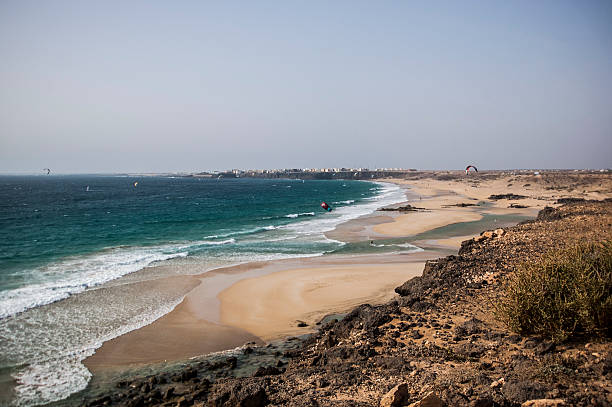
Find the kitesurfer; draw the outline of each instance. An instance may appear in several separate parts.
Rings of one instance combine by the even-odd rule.
[[[470,170],[471,169],[472,169],[476,172],[478,172],[478,170],[475,166],[471,165],[468,165],[465,169],[465,173],[468,174]]]
[[[321,205],[321,207],[329,212],[333,211],[332,210],[332,209],[326,202],[322,202]]]

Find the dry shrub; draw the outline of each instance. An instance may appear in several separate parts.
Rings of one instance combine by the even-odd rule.
[[[503,293],[496,309],[496,316],[513,331],[523,335],[535,334],[550,338],[557,342],[565,340],[577,334],[601,335],[610,336],[612,329],[611,313],[612,309],[612,241],[598,244],[585,244],[561,251],[550,253],[536,263],[522,264],[505,282]]]

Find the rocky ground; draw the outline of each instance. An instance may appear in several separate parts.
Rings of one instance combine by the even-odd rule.
[[[361,305],[338,322],[327,323],[318,332],[302,342],[293,339],[294,346],[278,348],[274,345],[260,348],[245,347],[240,353],[256,360],[258,355],[266,355],[266,362],[246,377],[236,377],[241,364],[249,363],[247,359],[227,355],[214,362],[200,361],[175,373],[164,373],[117,383],[115,391],[83,402],[88,405],[247,406],[279,405],[288,406],[530,406],[612,406],[612,346],[609,338],[580,338],[572,342],[556,344],[537,337],[522,337],[507,330],[495,317],[493,310],[505,277],[519,263],[535,260],[550,250],[585,242],[599,242],[612,239],[612,201],[578,201],[568,202],[559,208],[542,210],[537,219],[503,230],[490,231],[463,243],[459,254],[427,263],[422,277],[415,278],[396,288],[399,298],[381,306]]]

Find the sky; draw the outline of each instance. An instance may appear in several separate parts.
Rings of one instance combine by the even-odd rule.
[[[570,1],[308,1],[60,1],[0,0],[0,172],[40,172],[47,167],[59,173],[204,171],[235,168],[394,167],[429,169],[460,169],[471,163],[482,169],[533,168],[612,168],[612,1]]]

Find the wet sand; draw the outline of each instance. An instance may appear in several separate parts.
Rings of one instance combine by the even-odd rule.
[[[238,347],[250,341],[262,343],[257,337],[241,329],[216,324],[197,318],[183,302],[170,313],[151,324],[105,343],[96,353],[85,361],[85,365],[93,372],[110,367],[125,366],[185,359],[195,356]]]

